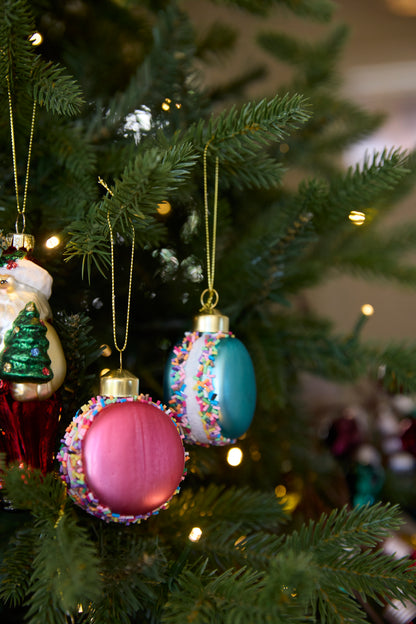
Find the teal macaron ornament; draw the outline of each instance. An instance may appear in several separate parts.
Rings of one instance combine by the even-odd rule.
[[[219,312],[216,308],[219,296],[214,287],[216,233],[218,194],[218,179],[219,161],[217,156],[215,163],[215,180],[212,235],[210,244],[207,174],[207,157],[208,143],[205,148],[203,157],[204,173],[204,195],[207,271],[208,288],[201,293],[202,308],[194,319],[193,331],[185,332],[182,340],[173,349],[165,367],[164,384],[164,401],[173,411],[184,433],[184,442],[189,444],[221,446],[231,444],[248,430],[253,419],[256,402],[256,383],[253,363],[245,346],[229,329],[229,318]]]
[[[231,444],[248,430],[253,418],[256,402],[256,384],[253,363],[245,345],[229,331],[229,318],[213,310],[211,313],[201,313],[194,318],[194,331],[185,333],[182,340],[173,349],[166,365],[164,380],[164,401],[173,411],[184,433],[184,442],[189,444],[221,446]]]

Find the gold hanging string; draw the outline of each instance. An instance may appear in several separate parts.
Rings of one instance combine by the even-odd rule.
[[[212,313],[218,302],[219,297],[218,292],[214,289],[215,267],[216,240],[217,224],[218,198],[219,164],[219,160],[218,156],[216,157],[215,168],[214,191],[212,237],[212,241],[210,241],[209,214],[208,189],[207,162],[207,153],[209,146],[209,141],[204,148],[203,159],[204,195],[205,226],[206,242],[207,278],[208,288],[204,290],[201,296],[202,311]],[[206,303],[204,300],[205,295],[209,295]]]
[[[9,77],[7,75],[8,99],[9,109],[10,127],[13,165],[17,211],[17,215],[15,225],[16,234],[25,233],[26,217],[25,219],[27,197],[29,178],[30,164],[32,149],[35,121],[37,102],[34,98],[30,132],[28,150],[24,192],[22,207],[20,207],[18,184],[18,178],[16,152],[14,126],[13,109]],[[22,232],[19,232],[19,221],[21,217],[22,223]]]
[[[132,231],[132,245],[131,252],[130,269],[128,287],[128,296],[125,329],[125,337],[123,346],[120,348],[118,345],[116,333],[117,326],[116,321],[115,296],[115,278],[114,274],[115,270],[114,251],[114,240],[113,231],[110,218],[109,211],[107,211],[107,221],[110,233],[111,265],[111,277],[112,299],[112,324],[114,345],[120,356],[120,370],[122,370],[122,354],[126,349],[128,338],[131,303],[132,280],[133,272],[135,237],[135,230],[130,220]],[[99,176],[98,181],[113,197],[114,194],[105,182]]]

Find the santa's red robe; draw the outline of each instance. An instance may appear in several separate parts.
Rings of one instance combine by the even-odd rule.
[[[17,462],[27,464],[34,468],[39,468],[44,474],[51,469],[58,442],[57,437],[61,406],[57,393],[53,394],[50,398],[41,401],[37,400],[21,402],[13,400],[10,391],[9,384],[3,380],[0,380],[0,452],[6,453],[7,462]]]

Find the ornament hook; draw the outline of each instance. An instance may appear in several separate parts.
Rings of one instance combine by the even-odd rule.
[[[219,300],[219,294],[215,289],[211,289],[207,288],[201,294],[200,300],[202,307],[200,311],[206,313],[211,314],[214,309],[217,305]],[[206,294],[208,294],[208,298],[206,302],[204,299]]]

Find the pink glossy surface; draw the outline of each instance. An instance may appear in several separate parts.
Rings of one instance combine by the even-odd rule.
[[[125,402],[107,406],[93,421],[84,438],[82,454],[86,483],[101,503],[107,505],[113,512],[128,515],[145,514],[157,508],[169,499],[175,491],[181,480],[183,474],[185,458],[182,442],[175,426],[167,414],[149,403],[133,402]]]

